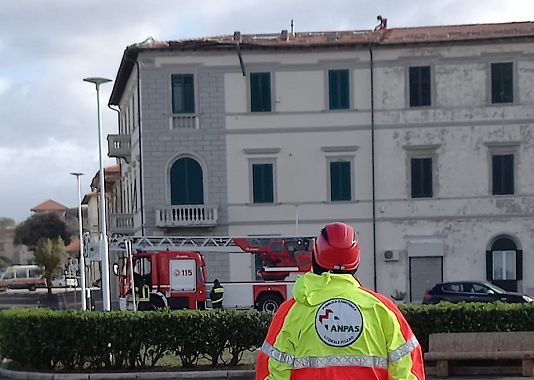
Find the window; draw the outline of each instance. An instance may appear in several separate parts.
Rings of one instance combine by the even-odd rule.
[[[431,105],[431,73],[430,66],[418,66],[414,67],[409,67],[409,87],[410,107],[429,106]]]
[[[504,103],[513,103],[513,62],[506,62],[504,63],[491,63],[491,80],[492,102],[493,104]]]
[[[274,188],[273,165],[272,163],[257,163],[252,165],[252,172],[253,194],[253,203],[274,203]]]
[[[173,113],[195,113],[194,88],[194,78],[193,74],[173,74],[171,79],[172,83],[172,109]]]
[[[514,194],[514,154],[494,154],[492,157],[492,191],[493,195],[497,195]]]
[[[351,162],[344,160],[331,161],[329,165],[330,173],[330,201],[348,201],[352,199],[351,172]]]
[[[342,70],[329,70],[328,74],[329,84],[329,109],[333,110],[342,109],[349,109],[350,105],[349,76],[349,69],[344,69]]]
[[[16,278],[27,278],[28,276],[27,270],[25,269],[17,269],[16,272]]]
[[[203,175],[201,166],[197,161],[191,158],[180,158],[172,165],[170,173],[171,195],[171,205],[182,205],[203,204],[204,202],[203,196],[204,192],[203,187]]]
[[[271,112],[271,81],[269,72],[264,72],[262,73],[250,73],[251,106],[251,112]]]
[[[493,280],[516,280],[516,250],[497,251],[497,250],[493,252]]]
[[[472,290],[474,293],[485,294],[489,294],[491,293],[491,289],[486,286],[479,284],[473,283],[472,286]]]
[[[432,158],[429,157],[425,158],[411,158],[411,198],[428,198],[433,196],[432,164]]]

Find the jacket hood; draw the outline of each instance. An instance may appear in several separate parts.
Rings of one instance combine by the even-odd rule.
[[[293,288],[293,296],[297,302],[309,306],[313,306],[321,304],[329,299],[342,296],[346,293],[348,287],[360,288],[359,282],[350,274],[335,274],[326,272],[319,275],[309,272],[298,278]]]

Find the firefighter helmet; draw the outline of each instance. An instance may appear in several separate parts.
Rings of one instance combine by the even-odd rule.
[[[340,222],[328,224],[321,230],[321,232],[315,241],[313,245],[313,252],[316,262],[323,268],[329,270],[352,271],[357,269],[360,261],[360,247],[359,240],[354,230],[351,226]]]

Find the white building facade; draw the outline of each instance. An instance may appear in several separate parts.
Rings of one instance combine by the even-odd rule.
[[[528,22],[507,24],[391,29],[381,27],[369,32],[282,33],[274,35],[235,35],[189,41],[158,42],[151,40],[126,48],[109,104],[120,109],[119,134],[109,136],[109,155],[121,158],[120,211],[110,217],[129,229],[115,232],[143,235],[316,235],[324,224],[336,220],[352,224],[359,233],[363,257],[358,276],[364,285],[385,294],[406,293],[408,302],[420,302],[426,289],[440,281],[487,279],[507,288],[534,293],[533,254],[534,177],[531,164],[534,157],[532,142],[534,105],[534,26]],[[254,272],[254,257],[219,253],[207,255],[209,277],[236,281],[250,279]]]

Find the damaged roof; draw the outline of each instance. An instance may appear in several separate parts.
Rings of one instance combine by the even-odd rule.
[[[129,46],[125,49],[110,98],[109,105],[118,105],[128,79],[136,62],[139,52],[144,50],[183,51],[192,51],[201,50],[205,51],[228,50],[235,50],[238,46],[240,50],[278,49],[335,48],[363,48],[400,45],[442,43],[508,39],[522,39],[534,37],[534,22],[513,22],[494,24],[476,24],[395,28],[388,29],[385,23],[373,30],[364,30],[290,33],[286,30],[275,34],[243,34],[236,32],[232,35],[223,35],[192,39],[169,41],[157,41],[150,38],[140,43]]]

